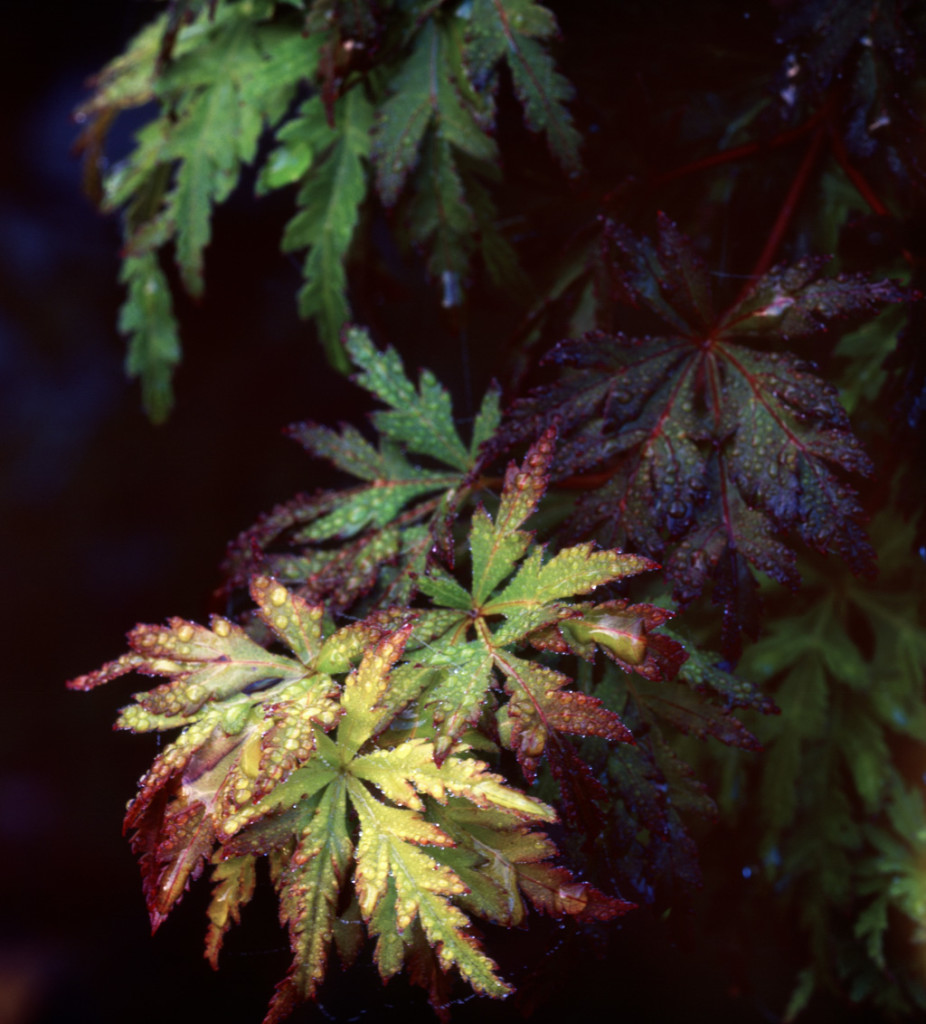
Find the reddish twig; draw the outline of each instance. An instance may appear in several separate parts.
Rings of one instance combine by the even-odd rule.
[[[876,215],[889,215],[889,210],[877,195],[862,174],[850,163],[847,151],[842,137],[831,122],[829,126],[830,142],[834,156],[842,169],[860,195]]]
[[[748,281],[734,303],[734,308],[742,302],[753,288],[755,282],[769,270],[807,184],[812,170],[819,156],[826,133],[826,122],[819,125],[814,135],[785,198],[761,253],[750,275]]]
[[[816,127],[823,111],[819,111],[798,126],[780,133],[770,140],[760,140],[747,143],[717,152],[661,174],[654,178],[652,184],[659,185],[704,169],[772,150],[791,143],[800,138]]]
[[[834,157],[858,193],[876,215],[892,217],[891,212],[875,191],[863,174],[851,162],[844,141],[834,125],[830,123],[830,143]],[[900,252],[908,263],[913,263],[913,255],[905,246]]]

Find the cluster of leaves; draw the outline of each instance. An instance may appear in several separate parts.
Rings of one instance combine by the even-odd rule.
[[[272,513],[231,549],[237,580],[245,563],[257,614],[235,622],[217,616],[209,629],[183,620],[132,630],[129,653],[71,684],[83,690],[134,671],[167,679],[124,710],[117,725],[135,732],[182,729],[146,774],[125,819],[142,866],[152,924],[158,926],[208,859],[217,865],[207,955],[215,962],[224,932],[253,892],[255,860],[267,856],[290,934],[295,964],[271,1005],[267,1020],[280,1020],[296,1001],[315,995],[333,940],[347,959],[357,952],[342,923],[362,921],[376,942],[376,960],[385,978],[406,963],[440,1009],[446,997],[443,972],[454,965],[477,992],[498,996],[510,991],[468,930],[467,911],[509,926],[524,918],[523,897],[542,912],[602,921],[622,914],[634,904],[606,895],[550,861],[556,848],[532,826],[556,820],[554,809],[504,782],[470,754],[473,748],[512,752],[527,783],[548,763],[566,821],[603,820],[613,797],[599,778],[606,765],[585,762],[571,738],[595,737],[633,752],[617,755],[609,770],[627,810],[618,827],[638,820],[670,858],[696,875],[694,849],[678,812],[696,797],[702,813],[714,807],[662,736],[668,728],[754,750],[758,743],[731,713],[736,706],[770,707],[759,694],[697,656],[688,667],[680,642],[657,631],[669,613],[619,597],[597,602],[575,599],[656,567],[648,558],[582,543],[549,554],[523,526],[544,495],[555,447],[549,430],[505,474],[494,517],[480,504],[462,517],[465,495],[488,490],[488,480],[476,478],[482,457],[458,438],[446,391],[426,372],[415,389],[394,351],[378,352],[363,332],[353,331],[346,341],[368,388],[393,407],[375,414],[382,441],[378,452],[354,429],[296,428],[301,440],[371,480],[359,487],[297,500]],[[577,689],[555,663],[594,656],[598,649],[610,659],[601,685]],[[293,523],[299,554],[263,557],[260,549]],[[497,395],[490,391],[474,429],[474,443],[497,417]],[[644,895],[653,891],[653,875],[638,861],[625,879]],[[412,453],[447,462],[457,473],[432,472],[409,461]],[[453,556],[468,563],[469,587],[450,571]],[[332,615],[348,610],[352,621],[336,630]],[[465,551],[454,542],[469,519]],[[614,677],[626,674],[638,681],[619,686]],[[657,874],[678,870],[656,863]]]
[[[130,633],[130,653],[73,684],[82,689],[133,671],[167,679],[122,712],[120,728],[181,731],[145,777],[127,815],[155,926],[209,861],[216,882],[206,954],[215,962],[225,932],[253,893],[256,859],[266,857],[295,958],[267,1016],[276,1021],[320,986],[333,943],[348,962],[367,933],[384,978],[405,966],[442,1013],[451,966],[478,992],[500,997],[510,989],[473,935],[471,917],[518,926],[528,908],[587,921],[619,918],[637,901],[677,906],[701,877],[692,822],[718,814],[705,780],[725,771],[724,813],[755,841],[770,901],[785,893],[805,939],[805,965],[786,1013],[794,1017],[819,988],[893,1012],[926,1005],[910,943],[923,940],[926,820],[921,789],[926,651],[916,527],[898,519],[893,503],[920,514],[908,450],[885,427],[899,406],[910,429],[921,425],[923,374],[909,269],[918,265],[911,227],[923,210],[915,56],[924,32],[918,5],[809,0],[790,5],[777,31],[785,55],[725,77],[730,88],[685,96],[659,123],[685,123],[677,149],[693,160],[667,171],[638,160],[637,178],[561,201],[573,218],[564,249],[515,335],[508,409],[493,384],[463,439],[447,392],[428,370],[411,381],[394,349],[378,350],[364,330],[347,327],[350,257],[378,200],[396,238],[419,248],[448,308],[457,304],[476,255],[498,283],[515,281],[515,256],[498,218],[500,81],[510,80],[529,129],[542,135],[566,175],[578,172],[579,135],[564,106],[572,91],[550,60],[554,15],[533,0],[341,2],[337,0],[177,0],[104,71],[82,112],[91,173],[119,111],[158,102],[131,155],[96,182],[105,208],[123,211],[130,370],[142,376],[149,410],[163,414],[179,347],[162,252],[171,244],[185,289],[199,295],[213,209],[254,164],[258,194],[295,185],[297,208],[282,245],[306,253],[300,309],[316,321],[331,358],[377,401],[373,441],[355,425],[296,424],[289,433],[356,483],[297,497],[272,509],[230,546],[225,567],[230,606],[247,589],[258,608],[204,627],[180,620]],[[562,821],[561,845],[601,889],[561,865],[542,825]],[[760,242],[734,219],[746,204],[764,218]],[[858,269],[858,237],[882,233],[880,247]],[[528,242],[542,237],[524,202],[514,212]],[[685,636],[668,629],[669,604],[686,611]],[[646,581],[662,565],[671,598]],[[653,192],[678,220],[654,212]],[[872,544],[867,516],[881,509]],[[599,138],[621,137],[606,119]]]
[[[387,209],[400,205],[409,245],[427,248],[429,272],[442,283],[445,306],[455,306],[477,247],[488,270],[501,282],[513,274],[514,255],[500,231],[487,183],[497,178],[496,99],[501,68],[507,68],[530,130],[543,133],[556,160],[569,174],[579,171],[579,136],[564,105],[572,89],[555,68],[546,46],[557,30],[553,14],[534,0],[486,0],[437,5],[428,0],[349,3],[344,0],[186,0],[156,19],[98,76],[94,94],[78,111],[88,158],[88,186],[106,211],[122,211],[124,226],[122,278],[127,290],[119,327],[129,340],[128,371],[141,378],[145,405],[153,419],[163,419],[171,405],[171,374],[180,357],[180,342],[162,255],[171,244],[182,286],[194,298],[201,296],[214,206],[227,200],[248,166],[255,167],[258,195],[295,185],[297,211],[283,232],[283,251],[305,251],[304,284],[298,297],[302,316],[314,318],[332,364],[347,369],[338,334],[349,316],[346,266],[361,212],[377,197]],[[107,134],[120,113],[155,103],[156,112],[139,131],[130,156],[102,174]],[[263,135],[273,129],[274,145],[260,148]]]
[[[734,819],[742,818],[744,802],[731,796],[734,785],[761,809],[759,828],[756,858],[764,878],[792,901],[805,938],[801,945],[804,964],[785,1015],[791,1020],[809,1003],[816,989],[843,989],[853,1003],[870,1003],[890,1015],[926,1009],[926,990],[914,959],[926,938],[926,882],[922,868],[926,850],[926,813],[922,792],[922,752],[926,739],[926,717],[922,689],[926,660],[926,630],[923,625],[924,568],[908,558],[913,531],[888,508],[872,526],[882,568],[878,583],[864,583],[818,561],[805,564],[806,587],[798,600],[774,617],[765,637],[749,648],[739,669],[773,692],[783,714],[756,724],[766,749],[760,771],[742,775],[743,765],[733,768],[723,804]]]

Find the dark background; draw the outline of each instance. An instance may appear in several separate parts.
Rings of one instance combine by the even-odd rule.
[[[362,412],[356,393],[327,369],[294,310],[299,268],[276,252],[284,208],[253,207],[243,190],[220,217],[207,261],[207,301],[199,308],[181,303],[186,357],[177,378],[177,408],[167,425],[153,428],[142,415],[138,390],[122,374],[123,344],[116,334],[118,225],[97,214],[82,194],[71,112],[86,94],[85,83],[158,8],[140,0],[42,3],[24,0],[0,5],[0,451],[2,455],[2,678],[0,724],[0,1023],[226,1020],[257,1023],[290,958],[269,891],[245,910],[243,925],[229,939],[221,973],[214,975],[200,956],[208,885],[201,881],[155,937],[150,936],[136,866],[120,828],[124,806],[155,751],[155,739],[111,732],[110,723],[133,689],[131,679],[83,696],[65,690],[63,682],[121,654],[123,633],[137,621],[157,622],[173,614],[202,620],[212,609],[225,542],[276,502],[320,484],[319,470],[279,431],[301,417],[333,422]],[[623,927],[586,935],[568,956],[557,956],[563,935],[556,924],[535,921],[530,934],[488,936],[507,977],[522,985],[540,1020],[580,1016],[586,1019],[771,1021],[787,995],[790,966],[765,953],[761,928],[749,936],[724,933],[722,903],[695,926],[672,931],[643,911]],[[405,326],[398,343],[412,365],[422,361],[463,382],[467,371],[458,338],[435,315],[436,297],[415,268],[399,273],[382,318]],[[334,970],[318,1007],[301,1010],[292,1019],[432,1019],[421,994],[399,980],[382,990],[367,952],[347,975]],[[453,1014],[457,1020],[513,1019],[508,1008],[465,999]],[[744,883],[739,863],[731,861],[724,899],[738,900]],[[128,145],[128,124],[114,138],[115,150]],[[667,45],[678,46],[687,29],[680,23]],[[641,66],[647,61],[638,45],[625,48]],[[707,855],[727,841],[708,837]]]

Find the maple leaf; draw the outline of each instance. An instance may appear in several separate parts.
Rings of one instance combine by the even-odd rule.
[[[471,88],[462,67],[462,27],[459,18],[447,19],[428,18],[416,34],[411,52],[394,79],[392,97],[380,107],[372,155],[376,170],[378,189],[385,205],[394,205],[409,174],[419,159],[420,147],[430,129],[453,147],[477,160],[493,162],[497,159],[496,143],[479,122],[484,102]]]
[[[165,678],[169,681],[135,696],[135,703],[123,709],[116,727],[136,732],[181,728],[179,736],[162,750],[139,783],[139,792],[129,806],[124,827],[134,830],[133,849],[140,854],[145,891],[153,927],[159,926],[219,842],[246,824],[250,807],[312,756],[316,743],[315,727],[332,728],[340,714],[336,686],[327,665],[342,671],[346,639],[336,634],[323,641],[320,606],[312,606],[269,577],[255,577],[250,588],[263,624],[291,653],[276,655],[250,638],[237,624],[216,616],[210,628],[175,618],[165,626],[137,626],[129,635],[130,652],[100,669],[70,682],[72,689],[88,689],[132,671]],[[246,892],[248,884],[232,879],[230,884]],[[225,927],[226,919],[213,919],[219,932]]]
[[[101,194],[104,211],[124,211],[125,259],[122,276],[129,288],[120,315],[120,329],[129,339],[129,373],[141,377],[146,406],[153,418],[164,419],[171,405],[170,375],[179,358],[177,330],[169,292],[156,254],[172,241],[182,284],[193,297],[203,294],[204,251],[210,241],[212,208],[227,199],[237,185],[243,166],[254,162],[261,134],[284,116],[301,80],[311,76],[318,61],[319,40],[271,23],[272,5],[200,4],[176,6],[141,32],[123,55],[101,72],[93,95],[76,113],[86,125],[81,142],[89,160],[101,167],[105,139],[113,120],[123,111],[157,101],[160,112],[139,130],[134,151],[90,187]]]
[[[564,103],[573,95],[571,85],[557,71],[545,44],[557,31],[552,12],[531,0],[460,5],[451,15],[436,9],[407,27],[404,40],[410,48],[389,82],[388,96],[378,107],[372,154],[379,194],[387,207],[403,201],[399,223],[400,237],[428,252],[428,272],[441,281],[444,307],[459,306],[473,253],[478,247],[489,274],[503,287],[523,290],[528,287],[511,248],[498,227],[496,211],[485,183],[499,181],[495,99],[500,64],[507,62],[529,129],[546,134],[552,153],[569,174],[579,173],[579,137]]]
[[[502,59],[509,68],[516,93],[524,109],[526,123],[532,131],[545,133],[552,153],[569,174],[577,174],[582,167],[578,152],[581,137],[564,105],[573,95],[572,85],[555,69],[553,61],[540,42],[558,34],[553,12],[532,0],[475,0],[468,14],[469,23],[465,59],[469,74],[480,89],[489,91],[493,86]]]
[[[673,754],[667,743],[660,739],[637,744],[615,746],[610,750],[607,761],[607,776],[612,799],[606,806],[607,820],[604,827],[619,884],[641,902],[652,903],[658,898],[672,900],[701,884],[697,847],[685,823],[685,811],[713,821],[716,816],[716,807],[703,785],[693,779],[691,769]]]
[[[245,4],[182,0],[147,27],[96,77],[93,94],[78,110],[87,189],[105,211],[122,213],[124,234],[122,278],[128,289],[118,323],[129,344],[129,373],[140,377],[145,405],[153,419],[163,420],[171,409],[171,376],[179,358],[179,331],[160,261],[171,248],[183,288],[196,299],[204,293],[205,260],[214,209],[231,197],[247,165],[257,164],[257,195],[297,185],[296,212],[283,231],[282,250],[305,252],[298,310],[314,320],[330,362],[343,372],[350,368],[338,336],[351,314],[346,266],[373,180],[384,205],[405,204],[397,219],[397,238],[427,252],[428,271],[441,282],[445,307],[460,306],[472,257],[478,250],[491,277],[504,288],[524,291],[530,287],[501,228],[488,185],[501,179],[495,134],[497,67],[507,60],[530,129],[545,132],[558,161],[571,173],[578,171],[578,135],[564,106],[572,88],[557,71],[547,48],[556,26],[551,12],[530,0],[507,0],[472,11],[467,5],[418,7],[316,0],[309,4],[263,0]],[[128,155],[109,167],[105,150],[112,126],[122,112],[153,106]],[[274,145],[259,150],[259,139],[275,129]],[[292,100],[315,84],[314,93],[296,108]]]
[[[593,734],[615,742],[633,742],[621,719],[595,696],[567,688],[571,681],[564,673],[516,654],[556,624],[594,613],[565,599],[656,567],[649,559],[610,550],[598,551],[591,542],[561,550],[545,561],[543,548],[534,544],[532,533],[519,528],[535,510],[545,490],[554,449],[554,432],[548,430],[528,452],[521,467],[509,465],[494,522],[482,506],[474,512],[470,534],[471,591],[436,565],[417,584],[436,607],[416,615],[415,636],[428,646],[396,673],[394,700],[414,699],[421,711],[431,717],[436,736],[435,750],[439,760],[451,750],[460,736],[483,716],[487,693],[503,690],[508,699],[494,714],[502,744],[514,751],[528,780],[533,780],[539,760],[545,753],[551,756],[564,784],[574,766],[564,736]],[[630,671],[647,671],[658,677],[666,666],[646,657],[647,637],[639,630],[639,648],[632,659],[620,662]]]
[[[408,378],[394,349],[379,352],[362,329],[346,331],[344,345],[359,372],[355,381],[388,407],[373,413],[371,419],[381,438],[379,447],[372,446],[355,427],[344,426],[338,431],[310,423],[295,425],[290,432],[311,454],[329,459],[340,470],[364,481],[360,486],[301,498],[277,507],[231,545],[226,563],[230,586],[243,583],[256,568],[298,585],[301,593],[313,601],[325,600],[333,611],[342,610],[372,591],[369,603],[382,607],[409,601],[420,576],[437,552],[452,559],[451,519],[481,464],[480,446],[494,432],[500,417],[497,389],[489,389],[476,418],[469,445],[461,439],[453,419],[450,396],[429,371],[423,371],[417,386]],[[409,455],[424,456],[442,468],[426,468],[411,462]],[[286,542],[295,553],[274,551]]]
[[[286,122],[276,135],[277,147],[270,153],[258,180],[258,194],[299,182],[298,211],[287,225],[282,242],[283,251],[307,249],[303,272],[306,280],[299,294],[299,309],[302,317],[315,317],[322,342],[332,363],[345,371],[348,367],[340,341],[340,332],[350,316],[345,265],[361,207],[368,193],[365,161],[369,154],[372,107],[361,89],[352,89],[335,102],[329,119],[321,97],[313,96],[300,107],[299,116]]]
[[[577,619],[565,619],[532,640],[540,649],[574,653],[591,660],[600,649],[609,661],[596,671],[595,695],[618,714],[637,742],[595,749],[594,740],[583,744],[580,753],[606,769],[607,786],[601,786],[597,798],[600,820],[593,834],[605,836],[609,871],[640,901],[684,899],[684,891],[700,883],[697,848],[688,827],[691,816],[714,822],[718,809],[707,789],[679,753],[678,734],[704,742],[713,739],[731,748],[758,751],[762,745],[734,713],[744,707],[767,715],[778,711],[774,703],[753,683],[733,675],[717,663],[717,656],[698,648],[664,625],[669,613],[663,609],[616,600],[591,609]],[[569,818],[581,821],[588,811],[580,806],[563,808]],[[703,756],[688,746],[686,757]],[[628,662],[636,666],[633,675],[627,673]]]
[[[609,224],[602,258],[613,300],[631,303],[659,318],[661,334],[643,337],[596,333],[557,345],[547,359],[565,369],[559,379],[516,403],[504,438],[526,438],[555,419],[564,437],[554,465],[554,479],[590,472],[590,489],[577,504],[572,530],[585,537],[592,531],[606,543],[626,544],[662,562],[682,607],[711,585],[725,612],[725,651],[736,654],[740,632],[756,633],[755,568],[792,587],[799,581],[794,553],[784,540],[793,533],[818,551],[839,553],[858,573],[871,571],[873,553],[864,533],[862,510],[844,475],[870,473],[871,463],[852,433],[835,388],[816,376],[807,362],[778,351],[760,352],[733,339],[787,338],[790,342],[827,329],[839,319],[849,322],[874,315],[884,304],[901,300],[905,294],[891,282],[871,283],[859,275],[820,279],[821,261],[807,260],[763,275],[734,307],[720,316],[714,312],[709,273],[689,241],[662,215],[656,244]]]
[[[768,751],[755,767],[747,797],[753,817],[759,807],[763,824],[762,848],[768,851],[766,870],[799,911],[800,928],[808,937],[813,961],[793,998],[792,1010],[796,1013],[820,983],[831,984],[834,978],[851,990],[866,972],[876,978],[889,972],[884,955],[888,910],[919,930],[925,903],[921,865],[926,847],[926,810],[920,784],[906,779],[900,743],[926,743],[926,711],[922,699],[922,680],[926,665],[926,631],[922,622],[923,566],[910,552],[914,529],[888,508],[871,523],[882,573],[876,583],[858,581],[842,569],[834,581],[832,567],[808,566],[806,590],[772,621],[767,635],[747,650],[740,670],[772,689],[782,715],[759,722],[759,733]],[[898,1009],[921,1004],[917,988],[904,980],[891,984],[884,996]],[[848,932],[837,930],[835,920],[855,922]]]
[[[435,13],[415,32],[410,52],[391,80],[389,95],[378,109],[372,154],[379,194],[386,206],[393,206],[404,195],[406,203],[400,218],[400,238],[428,252],[427,271],[443,285],[443,306],[452,307],[462,303],[462,287],[477,241],[481,237],[493,272],[499,267],[492,251],[513,255],[495,228],[495,209],[480,181],[497,178],[498,150],[491,130],[494,117],[494,100],[490,90],[474,90],[467,75],[463,59],[465,21],[458,12],[450,18]]]
[[[126,257],[120,272],[120,280],[128,287],[127,299],[120,311],[118,324],[120,332],[130,338],[125,367],[127,375],[141,379],[143,407],[153,422],[161,422],[168,416],[172,403],[171,381],[173,370],[180,360],[180,344],[177,324],[173,314],[169,285],[155,253],[148,252],[141,255]]]
[[[466,910],[498,921],[505,907],[520,907],[522,892],[537,907],[549,913],[613,917],[631,908],[628,903],[610,898],[548,863],[557,850],[545,835],[531,831],[535,824],[556,820],[552,808],[507,786],[460,743],[438,764],[433,742],[419,736],[384,744],[376,741],[392,720],[390,671],[401,656],[411,631],[411,623],[367,651],[361,663],[345,682],[341,703],[343,713],[335,734],[316,733],[316,755],[255,806],[255,818],[224,845],[236,865],[250,856],[285,850],[286,862],[277,877],[283,917],[288,924],[295,960],[271,1003],[266,1024],[283,1019],[298,1001],[313,997],[325,972],[337,907],[349,875],[356,892],[360,914],[376,943],[375,960],[384,979],[392,976],[409,959],[417,965],[411,975],[436,995],[434,970],[444,973],[454,966],[477,992],[499,997],[511,991],[472,935]],[[428,949],[432,950],[437,964],[427,967]]]

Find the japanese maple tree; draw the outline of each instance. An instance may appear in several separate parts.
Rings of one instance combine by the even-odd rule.
[[[266,869],[294,957],[265,1017],[280,1022],[301,1002],[322,997],[333,950],[349,965],[367,941],[384,980],[404,970],[445,1019],[460,985],[491,998],[514,991],[474,921],[520,929],[536,913],[572,921],[571,935],[629,928],[644,904],[683,914],[723,897],[724,871],[698,848],[714,827],[737,835],[756,885],[741,908],[722,903],[732,931],[771,913],[791,921],[799,963],[775,1012],[787,1019],[831,999],[903,1016],[926,1010],[926,990],[914,946],[926,938],[926,810],[915,764],[926,743],[921,474],[915,472],[926,376],[919,348],[921,255],[913,228],[923,213],[922,49],[926,12],[916,4],[799,0],[755,18],[750,66],[723,50],[724,80],[678,89],[657,54],[650,145],[598,79],[631,90],[601,39],[606,27],[627,56],[634,37],[614,11],[525,0],[173,0],[98,77],[79,113],[89,189],[124,224],[122,333],[151,418],[169,415],[181,335],[174,292],[206,300],[213,214],[245,180],[259,198],[288,189],[296,209],[282,230],[281,249],[302,254],[299,312],[313,324],[330,373],[345,372],[376,406],[367,423],[295,423],[288,433],[344,481],[279,503],[229,544],[221,589],[229,610],[206,625],[180,619],[134,627],[126,654],[70,684],[84,690],[133,672],[160,680],[121,711],[117,728],[169,734],[125,815],[155,929],[208,865],[214,878],[205,952],[212,965]],[[429,369],[407,373],[402,339],[369,327],[396,257],[412,262],[464,347],[471,319],[501,354],[473,416],[454,413],[454,394]],[[107,136],[116,117],[137,107],[145,116],[127,158],[106,166]],[[646,5],[628,5],[628,21],[655,31]],[[747,208],[758,233],[736,223]]]

